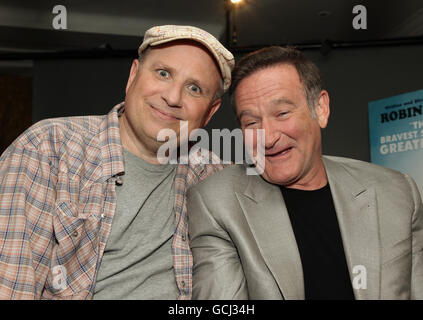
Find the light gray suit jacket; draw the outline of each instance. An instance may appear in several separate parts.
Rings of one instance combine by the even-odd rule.
[[[187,201],[189,220],[190,243],[194,258],[193,279],[193,299],[304,299],[304,284],[300,256],[285,204],[279,187],[269,183],[259,176],[247,176],[244,165],[233,165],[205,180],[189,190]],[[423,209],[420,194],[414,181],[407,175],[372,164],[350,159],[334,157],[323,157],[337,215],[348,267],[356,299],[423,299]],[[353,282],[359,276],[359,286]]]

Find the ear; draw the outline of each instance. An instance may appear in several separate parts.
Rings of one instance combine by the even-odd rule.
[[[330,106],[329,108],[330,101],[328,92],[326,90],[322,90],[319,97],[318,102],[315,108],[315,110],[317,118],[320,128],[324,129],[327,125],[330,113]]]
[[[222,101],[221,98],[219,98],[215,100],[210,107],[206,115],[205,116],[205,120],[202,127],[204,127],[207,125],[211,118],[219,108],[221,104]]]
[[[126,95],[128,92],[129,88],[133,82],[137,74],[139,64],[139,60],[138,59],[134,59],[132,63],[132,65],[130,71],[129,77],[127,83],[125,91]]]

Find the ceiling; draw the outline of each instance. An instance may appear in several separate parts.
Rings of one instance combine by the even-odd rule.
[[[0,52],[24,53],[51,52],[67,50],[89,50],[107,45],[114,50],[136,49],[146,29],[154,25],[167,24],[176,24],[195,25],[205,29],[224,42],[226,34],[225,0],[122,0],[118,1],[82,0],[61,0],[59,3],[67,8],[67,30],[53,30],[52,21],[55,16],[52,12],[53,7],[58,4],[57,0],[0,0]],[[305,44],[320,43],[326,40],[333,42],[348,42],[423,36],[423,0],[389,0],[385,1],[365,0],[358,1],[348,0],[298,0],[294,1],[282,0],[245,0],[232,12],[232,22],[237,27],[237,47],[250,47],[277,44]],[[352,8],[358,4],[364,5],[367,10],[367,30],[355,30],[352,26],[353,17]]]

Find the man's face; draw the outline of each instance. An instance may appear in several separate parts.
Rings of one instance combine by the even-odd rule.
[[[321,158],[321,138],[320,129],[326,126],[329,114],[329,99],[326,91],[322,91],[316,106],[316,119],[312,118],[311,112],[308,106],[303,87],[295,67],[287,64],[279,64],[253,73],[240,82],[235,92],[236,111],[244,134],[246,129],[265,129],[265,166],[263,176],[269,182],[293,188],[304,189],[309,188],[317,176],[325,175],[324,167]],[[256,150],[256,138],[252,149]]]
[[[205,126],[220,105],[221,99],[213,100],[219,87],[220,75],[217,65],[209,53],[202,46],[190,41],[173,41],[168,44],[152,47],[140,63],[136,59],[133,63],[126,89],[125,110],[121,122],[122,142],[130,150],[136,148],[135,153],[139,154],[145,152],[150,154],[150,160],[163,142],[157,142],[157,136],[160,130],[166,128],[174,130],[179,138],[180,121],[188,121],[188,134],[194,129]]]

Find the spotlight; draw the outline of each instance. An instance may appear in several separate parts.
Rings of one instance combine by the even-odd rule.
[[[230,1],[234,4],[237,4],[243,1],[241,0],[232,0]]]

